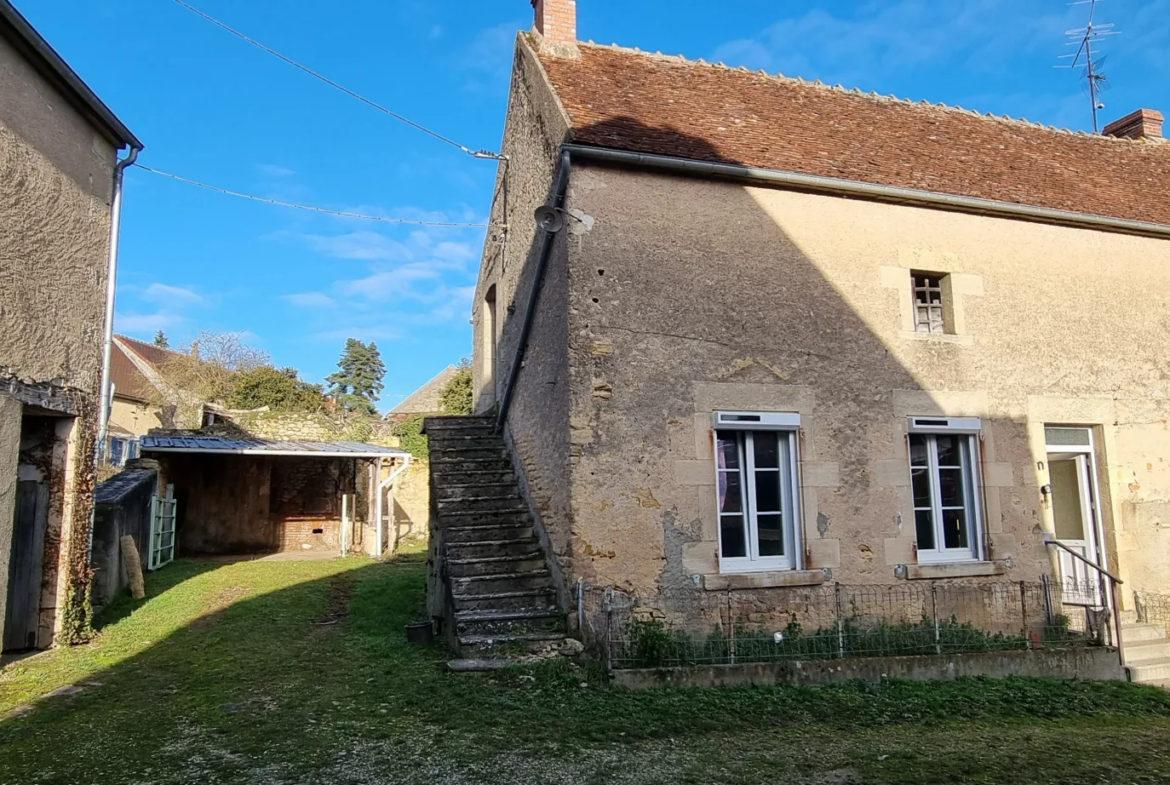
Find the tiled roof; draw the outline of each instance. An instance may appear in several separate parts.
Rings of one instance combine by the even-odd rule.
[[[159,370],[170,360],[181,355],[180,353],[160,347],[152,343],[145,342],[122,335],[117,335],[116,338],[127,346],[130,350]]]
[[[456,366],[450,365],[392,409],[390,415],[415,414],[433,414],[441,411],[439,399],[443,389],[447,384],[458,372]]]
[[[917,103],[680,58],[582,43],[580,59],[561,58],[542,51],[538,56],[570,118],[575,143],[748,166],[1170,225],[1170,144],[1090,135],[928,103]]]
[[[151,400],[154,388],[126,354],[116,341],[111,348],[111,379],[113,383],[115,397],[122,397],[145,401]]]
[[[151,435],[140,438],[142,452],[166,452],[287,455],[294,454],[310,457],[333,457],[342,456],[363,457],[385,457],[407,455],[404,451],[365,443],[344,441],[337,442],[287,441],[252,439],[237,439],[221,436],[198,435],[164,436]]]

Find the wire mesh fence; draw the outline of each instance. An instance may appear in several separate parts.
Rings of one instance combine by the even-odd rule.
[[[1170,637],[1170,595],[1147,592],[1135,592],[1135,604],[1139,621],[1160,626]]]
[[[715,592],[678,590],[643,598],[608,587],[578,586],[578,619],[583,637],[612,668],[644,668],[839,658],[930,655],[1114,645],[1111,614],[1101,605],[1084,604],[1085,586],[1074,590],[1045,582],[999,582],[974,585],[944,584],[849,585],[829,584],[815,587]]]

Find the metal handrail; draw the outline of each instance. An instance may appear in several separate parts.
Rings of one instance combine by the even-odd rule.
[[[1071,548],[1052,538],[1047,537],[1043,540],[1046,546],[1055,546],[1065,551],[1078,560],[1091,567],[1098,572],[1100,576],[1108,578],[1111,582],[1108,593],[1105,595],[1106,607],[1111,613],[1113,624],[1113,636],[1122,668],[1126,668],[1125,657],[1122,639],[1120,609],[1116,597],[1117,592],[1116,587],[1123,584],[1122,580],[1105,569]],[[1106,587],[1102,581],[1101,589],[1104,593]]]
[[[1071,548],[1056,540],[1050,539],[1046,539],[1044,544],[1058,547],[1067,552],[1075,558],[1096,570],[1118,585],[1123,585],[1124,582],[1119,578]]]

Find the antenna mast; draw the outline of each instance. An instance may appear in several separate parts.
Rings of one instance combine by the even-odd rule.
[[[1105,107],[1100,100],[1101,93],[1108,88],[1107,78],[1101,69],[1105,61],[1104,57],[1097,59],[1099,52],[1094,49],[1094,43],[1101,37],[1119,34],[1114,28],[1113,24],[1097,24],[1095,20],[1096,4],[1101,0],[1080,0],[1069,5],[1089,5],[1089,19],[1086,27],[1066,31],[1066,35],[1071,39],[1066,45],[1078,47],[1074,55],[1061,55],[1061,59],[1070,59],[1071,63],[1067,65],[1060,65],[1056,67],[1070,68],[1085,67],[1084,76],[1087,80],[1088,90],[1091,103],[1094,134],[1099,132],[1098,112]]]

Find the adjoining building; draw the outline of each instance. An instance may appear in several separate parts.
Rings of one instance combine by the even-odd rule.
[[[394,549],[394,499],[388,492],[395,478],[410,465],[410,454],[400,450],[355,442],[278,441],[192,434],[168,436],[151,435],[141,438],[142,455],[160,464],[158,486],[175,504],[174,537],[178,553],[185,556],[275,553],[310,553],[336,556],[358,551],[377,556]]]
[[[87,628],[88,551],[106,307],[111,216],[119,150],[144,146],[7,0],[0,0],[0,301],[0,471],[0,639],[3,651],[50,647],[57,639],[76,640]]]
[[[507,242],[487,239],[474,305],[476,410],[498,415],[546,561],[563,599],[578,582],[626,592],[669,623],[736,618],[783,627],[795,594],[836,584],[873,587],[1052,585],[1073,617],[1083,608],[1120,611],[1128,625],[1141,602],[1156,603],[1170,591],[1170,399],[1166,292],[1170,290],[1170,146],[1161,139],[1162,115],[1142,109],[1096,135],[663,55],[577,41],[575,0],[537,0],[537,30],[517,38],[501,173],[491,222],[508,228]],[[472,483],[455,440],[447,440],[449,497]],[[1170,658],[1154,650],[1143,677],[1170,679]],[[461,509],[488,515],[482,488]],[[489,420],[466,426],[486,440]]]

